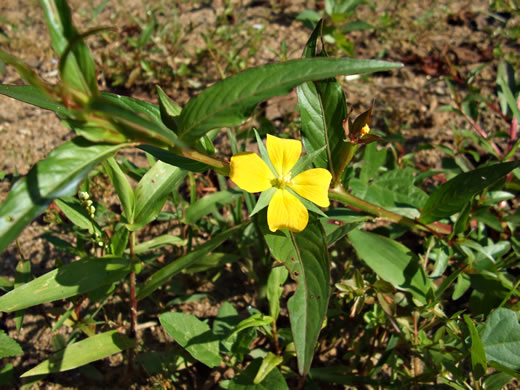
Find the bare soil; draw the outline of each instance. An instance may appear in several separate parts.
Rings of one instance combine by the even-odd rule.
[[[401,144],[404,152],[414,151],[417,146],[426,143],[453,147],[453,129],[470,129],[469,125],[459,116],[438,109],[445,105],[455,105],[444,78],[464,79],[480,64],[488,64],[476,77],[482,96],[495,96],[495,82],[498,60],[492,56],[494,48],[500,43],[506,52],[518,51],[518,42],[497,42],[493,31],[505,27],[487,15],[488,0],[445,0],[430,2],[415,0],[404,2],[378,2],[374,9],[362,6],[356,16],[369,23],[380,26],[384,14],[392,20],[391,25],[373,30],[349,33],[346,37],[355,44],[356,57],[402,62],[406,66],[400,70],[349,81],[341,80],[346,92],[348,105],[357,115],[374,103],[372,129],[404,138]],[[88,40],[100,70],[99,83],[103,89],[155,102],[157,98],[151,83],[155,81],[181,106],[204,87],[236,71],[226,63],[219,52],[236,48],[237,42],[246,41],[260,28],[266,28],[249,57],[250,46],[237,51],[245,59],[241,66],[248,67],[277,61],[283,39],[287,46],[288,58],[298,58],[310,33],[295,17],[301,12],[316,5],[314,1],[286,0],[281,7],[276,1],[236,1],[235,11],[227,16],[227,23],[243,25],[230,42],[225,41],[213,51],[201,51],[206,45],[202,34],[214,34],[224,12],[223,2],[172,2],[175,6],[162,0],[144,1],[140,0],[122,1],[112,0],[93,20],[93,9],[102,2],[70,0],[77,28],[82,31],[101,25],[113,25],[116,30]],[[27,174],[31,167],[56,147],[72,137],[72,133],[52,113],[0,95],[0,170],[7,175],[0,182],[0,201],[4,200],[16,177]],[[1,1],[0,12],[4,36],[0,35],[1,48],[23,60],[48,81],[57,82],[57,60],[52,50],[40,7],[36,0]],[[17,376],[48,356],[52,349],[52,333],[46,324],[54,321],[53,304],[27,310],[23,330],[17,334],[12,315],[0,314],[0,325],[21,344],[25,354],[13,361]],[[231,301],[241,310],[253,302],[254,287],[243,271],[235,265],[225,271],[218,284],[186,286],[186,291],[210,291],[214,300],[205,299],[179,308],[203,318],[215,316],[222,299]],[[50,227],[43,218],[37,218],[18,238],[22,255],[33,263],[33,274],[38,275],[52,268],[55,259],[65,257],[39,236]],[[165,45],[170,51],[136,51],[127,44],[129,38],[137,39],[141,30],[137,20],[145,21],[151,10],[155,12],[158,25],[176,23],[177,43]],[[287,96],[272,99],[262,106],[266,116],[282,131],[287,118],[296,115],[297,96],[293,93]],[[159,309],[147,302],[139,321],[149,325],[140,330],[141,337],[163,350],[167,340],[154,316]],[[142,71],[129,81],[138,56],[160,67],[180,71],[182,63],[191,66],[192,73],[186,77],[160,75],[154,78]],[[35,386],[39,388],[96,388],[96,384],[79,384],[85,377],[75,373],[50,376]],[[20,254],[13,242],[1,256],[0,275],[13,276]],[[440,167],[442,154],[434,148],[417,153],[418,164],[427,167]],[[125,374],[121,357],[96,365],[101,371],[108,366],[119,367],[108,374],[116,384]],[[488,114],[478,119],[481,126],[492,133],[506,124],[497,115]],[[6,84],[24,83],[12,69],[0,70],[0,82]],[[123,384],[121,388],[151,388],[151,382],[134,378],[134,382]],[[467,92],[463,85],[453,83],[461,96]],[[124,85],[115,85],[121,74],[128,76]],[[207,381],[204,388],[212,388],[211,381]],[[114,302],[114,312],[122,303]]]

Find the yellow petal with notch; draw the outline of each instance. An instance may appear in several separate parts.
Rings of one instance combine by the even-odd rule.
[[[237,186],[246,191],[251,193],[263,191],[271,187],[275,178],[269,167],[267,165],[257,154],[250,152],[244,152],[242,153],[238,153],[231,157],[230,166],[230,178]]]
[[[269,204],[267,214],[267,219],[269,228],[272,232],[276,232],[279,229],[288,229],[295,232],[300,232],[305,228],[308,222],[308,211],[298,199],[288,191],[284,189],[279,189],[274,194]]]
[[[299,195],[309,200],[322,207],[328,207],[330,204],[328,196],[328,192],[332,176],[328,170],[321,168],[315,168],[302,172],[292,179],[292,182],[287,185]]]
[[[280,176],[288,174],[300,157],[302,150],[302,144],[300,141],[291,139],[283,139],[267,134],[266,146],[271,162],[279,175]]]

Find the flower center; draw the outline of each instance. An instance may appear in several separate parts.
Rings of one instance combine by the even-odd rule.
[[[281,175],[280,178],[276,179],[276,184],[275,182],[274,186],[281,189],[285,188],[285,186],[290,184],[294,184],[294,183],[291,177],[291,173],[289,171],[288,173]]]

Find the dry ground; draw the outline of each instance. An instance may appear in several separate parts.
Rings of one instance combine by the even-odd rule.
[[[347,103],[357,113],[365,111],[374,100],[373,128],[391,134],[404,136],[403,146],[408,152],[423,143],[452,145],[454,128],[470,128],[459,116],[437,110],[444,105],[454,105],[444,78],[456,75],[464,79],[479,64],[490,64],[477,76],[482,95],[494,96],[497,60],[493,58],[493,49],[498,43],[493,32],[504,27],[486,14],[488,0],[462,1],[436,1],[427,6],[428,1],[414,1],[377,2],[376,8],[361,7],[357,17],[375,25],[382,25],[381,16],[386,13],[393,20],[392,25],[373,30],[349,33],[348,38],[354,42],[357,57],[382,59],[405,63],[404,69],[348,82],[342,80],[347,94]],[[178,43],[165,46],[168,50],[138,52],[140,58],[178,71],[183,64],[193,67],[189,77],[159,76],[156,81],[181,106],[204,86],[232,73],[218,47],[213,50],[200,50],[207,46],[201,34],[213,34],[221,21],[217,18],[223,14],[223,2],[194,2],[158,0],[111,1],[93,21],[93,10],[101,1],[70,0],[77,27],[83,31],[93,26],[114,25],[117,32],[88,39],[100,70],[99,83],[105,89],[152,101],[157,101],[149,76],[142,72],[126,85],[114,85],[123,72],[131,72],[137,53],[125,54],[126,47],[118,37],[138,37],[140,31],[135,18],[146,19],[146,11],[155,10],[158,24],[173,24],[170,31],[178,34]],[[73,135],[52,113],[0,96],[0,171],[7,175],[0,183],[0,201],[4,200],[15,176],[26,174],[31,166]],[[236,49],[237,42],[246,41],[263,25],[266,29],[260,40],[237,51],[244,59],[242,66],[253,66],[276,61],[282,40],[286,41],[289,58],[298,58],[310,32],[295,18],[300,12],[315,5],[313,1],[285,0],[284,7],[269,7],[277,1],[234,1],[235,9],[227,21],[242,26],[231,42],[223,41],[221,50]],[[1,27],[6,36],[0,35],[0,44],[3,49],[27,62],[44,78],[50,81],[57,81],[57,64],[37,0],[1,1],[0,7]],[[16,335],[12,317],[0,313],[0,320],[26,352],[23,363],[17,362],[16,374],[21,373],[47,355],[51,348],[51,332],[43,324],[47,319],[42,313],[47,307],[29,309],[23,333]],[[46,225],[40,217],[23,231],[19,238],[23,255],[31,260],[35,274],[51,267],[55,257],[62,256],[39,237]],[[272,99],[264,106],[266,116],[282,129],[287,117],[294,116],[297,103],[295,93],[288,96]],[[14,242],[2,256],[0,275],[12,276],[19,256]],[[425,151],[417,154],[420,165],[435,167],[440,164],[439,152]],[[202,317],[212,315],[217,305],[203,301],[199,304],[187,308]],[[47,382],[49,388],[75,388],[75,376],[68,379],[55,378]],[[487,115],[480,119],[483,128],[494,130],[505,125],[497,116]],[[0,82],[8,84],[23,83],[12,69],[0,70]],[[249,298],[242,290],[236,300],[238,306],[245,306]],[[164,340],[158,328],[151,328],[148,337]],[[518,49],[512,42],[503,42],[505,50],[514,51]],[[463,86],[454,85],[464,94]]]

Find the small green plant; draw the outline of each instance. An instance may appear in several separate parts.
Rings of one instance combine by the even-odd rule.
[[[323,6],[323,11],[307,10],[298,15],[298,19],[302,21],[306,27],[314,29],[318,22],[326,15],[329,22],[323,25],[323,39],[346,54],[353,57],[355,56],[355,43],[351,40],[347,38],[348,34],[354,31],[361,31],[374,29],[374,26],[356,17],[356,9],[360,6],[367,3],[365,0],[325,0]]]
[[[25,310],[54,302],[54,317],[49,322],[54,351],[39,364],[22,373],[8,361],[2,370],[4,383],[18,383],[13,373],[31,381],[76,368],[88,378],[104,377],[91,363],[125,351],[129,380],[138,381],[137,368],[141,366],[155,386],[243,388],[321,388],[329,386],[404,388],[445,385],[454,388],[498,389],[519,376],[518,276],[515,270],[519,257],[517,193],[520,177],[515,154],[520,141],[513,130],[504,135],[506,149],[477,132],[477,139],[488,153],[469,168],[456,163],[441,171],[423,170],[403,162],[383,134],[370,127],[372,108],[356,116],[348,109],[344,93],[335,76],[372,73],[400,68],[400,64],[374,60],[328,58],[320,47],[323,20],[318,22],[304,49],[303,58],[249,69],[214,84],[180,107],[157,87],[158,105],[99,90],[92,56],[83,39],[99,30],[80,33],[72,25],[70,11],[65,0],[41,0],[54,47],[59,56],[60,83],[52,85],[39,78],[27,65],[1,50],[0,59],[17,70],[29,85],[0,85],[0,93],[55,112],[77,135],[58,147],[13,186],[0,208],[0,252],[6,249],[32,220],[45,211],[50,227],[42,238],[71,256],[42,275],[33,275],[30,261],[21,253],[15,275],[0,278],[0,310],[14,317],[18,328],[22,328]],[[235,129],[249,118],[258,102],[289,92],[296,87],[301,118],[300,141],[267,133],[265,146],[260,136],[266,129]],[[187,291],[180,276],[190,275],[201,284],[215,283],[228,274],[223,287],[241,295],[245,284],[254,284],[252,304],[239,311],[227,296],[207,319],[191,314],[184,305],[216,296],[217,292]],[[139,327],[159,325],[175,342],[167,341],[165,350],[150,346]],[[516,105],[518,90],[499,80],[501,98],[512,114],[511,127],[520,117]],[[7,358],[25,353],[15,339],[0,331],[0,357]],[[122,149],[137,150],[145,155],[148,163],[138,166],[119,155]],[[190,382],[189,372],[209,372],[216,373],[211,384],[204,374]],[[105,203],[105,191],[117,194],[118,208]],[[231,154],[218,154],[219,141],[228,143]],[[247,143],[256,143],[260,156],[248,149]],[[462,103],[453,110],[467,116]],[[341,7],[356,6],[361,2],[342,2]]]

